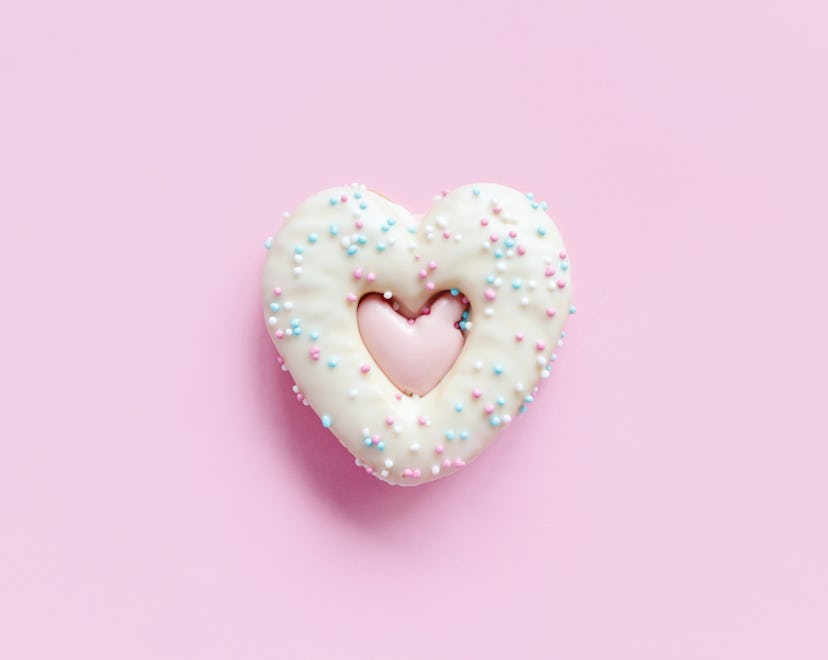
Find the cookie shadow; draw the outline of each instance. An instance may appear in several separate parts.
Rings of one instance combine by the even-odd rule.
[[[441,480],[416,487],[393,486],[381,481],[355,466],[354,458],[332,433],[322,427],[319,419],[312,409],[299,403],[292,389],[294,383],[289,373],[282,370],[278,363],[276,350],[262,325],[261,317],[254,314],[248,335],[251,339],[253,371],[256,375],[259,411],[268,426],[275,460],[291,462],[303,475],[309,491],[325,503],[356,523],[374,528],[400,524],[408,514],[423,507],[429,507],[432,500],[446,497],[444,490],[451,487],[447,480]]]

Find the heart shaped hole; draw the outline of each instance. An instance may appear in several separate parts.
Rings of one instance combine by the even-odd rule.
[[[401,300],[376,293],[369,293],[362,297],[357,308],[357,318],[360,335],[373,359],[392,383],[404,394],[423,396],[436,387],[452,366],[461,352],[470,323],[470,306],[467,298],[456,289],[439,292],[431,297],[421,309],[415,311]]]

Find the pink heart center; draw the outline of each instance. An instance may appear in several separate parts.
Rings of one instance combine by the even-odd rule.
[[[403,392],[423,396],[439,383],[457,359],[465,340],[464,334],[457,326],[467,306],[458,296],[453,296],[446,291],[437,295],[419,314],[413,313],[399,302],[395,311],[390,301],[375,293],[364,296],[358,305],[357,316],[359,331],[365,345],[375,361],[392,383]]]

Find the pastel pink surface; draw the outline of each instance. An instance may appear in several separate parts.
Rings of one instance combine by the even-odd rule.
[[[357,314],[360,335],[372,356],[391,382],[404,392],[423,396],[438,384],[454,363],[464,344],[463,334],[455,325],[460,319],[465,306],[458,298],[446,293],[434,299],[430,306],[430,313],[408,319],[392,309],[390,303],[377,294],[366,295],[359,303]]]
[[[0,279],[3,289],[0,331],[0,657],[105,659],[430,658],[823,660],[828,654],[826,342],[824,255],[828,234],[828,105],[824,81],[826,9],[816,2],[441,2],[264,3],[48,1],[5,3],[0,13],[0,146]],[[312,412],[297,404],[262,325],[259,296],[264,237],[277,229],[281,212],[323,187],[356,179],[415,209],[428,208],[432,194],[475,180],[501,181],[546,198],[570,249],[578,313],[568,322],[566,344],[535,405],[463,474],[416,489],[393,489],[362,473]]]

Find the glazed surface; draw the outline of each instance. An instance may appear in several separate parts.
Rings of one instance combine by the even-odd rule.
[[[533,400],[538,380],[547,376],[571,306],[571,271],[562,238],[541,204],[532,196],[498,184],[465,185],[440,197],[422,218],[358,184],[325,190],[304,201],[289,217],[271,243],[263,274],[263,308],[268,331],[296,383],[299,399],[312,407],[325,427],[330,429],[367,472],[392,484],[416,485],[454,473],[479,455],[502,429]],[[366,294],[375,293],[400,300],[411,309],[420,309],[435,293],[444,290],[465,294],[470,304],[469,317],[462,322],[466,340],[456,360],[440,382],[423,397],[406,395],[390,381],[363,343],[357,320],[357,304]]]

